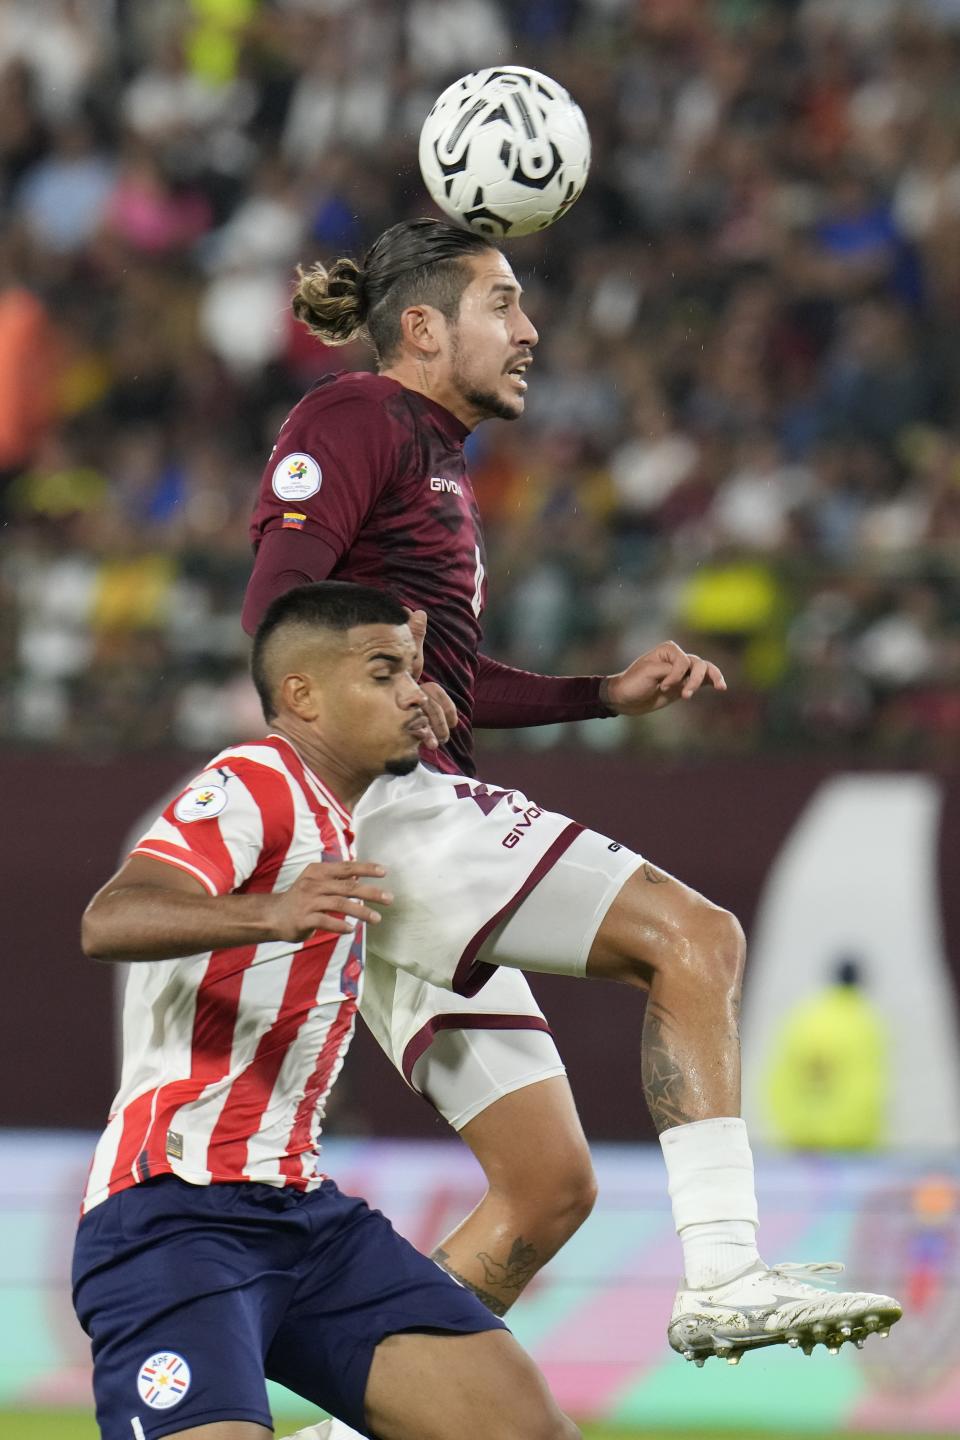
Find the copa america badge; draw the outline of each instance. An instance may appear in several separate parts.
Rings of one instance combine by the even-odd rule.
[[[174,1352],[157,1352],[144,1361],[137,1376],[137,1387],[141,1400],[150,1408],[161,1410],[172,1408],[182,1400],[188,1391],[191,1380],[190,1368],[184,1358]]]

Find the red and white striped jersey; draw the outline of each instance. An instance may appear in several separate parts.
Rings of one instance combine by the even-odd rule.
[[[363,925],[347,935],[318,931],[305,942],[279,941],[236,947],[166,961],[138,961],[131,965],[124,998],[122,1078],[107,1125],[95,1151],[83,1203],[85,1213],[112,1194],[164,1172],[198,1184],[246,1180],[306,1190],[320,1184],[318,1136],[326,1102],[352,1037],[363,971]],[[132,850],[188,871],[214,895],[286,891],[310,862],[346,860],[354,855],[350,815],[306,766],[286,738],[274,736],[223,751],[165,810]]]

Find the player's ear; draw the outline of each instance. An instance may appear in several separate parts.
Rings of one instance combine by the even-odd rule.
[[[427,305],[408,306],[401,314],[400,323],[405,348],[413,350],[419,357],[428,359],[434,357],[440,349],[440,329],[441,313],[434,307]]]
[[[301,673],[294,673],[284,676],[280,684],[278,697],[282,707],[293,713],[300,719],[308,722],[314,720],[319,712],[317,701],[317,690],[315,681],[309,675]]]

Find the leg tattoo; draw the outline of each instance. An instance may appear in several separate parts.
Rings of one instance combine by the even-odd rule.
[[[459,1283],[474,1294],[493,1314],[502,1317],[508,1309],[508,1302],[475,1284],[458,1272],[448,1263],[449,1259],[448,1253],[441,1247],[437,1247],[432,1253],[430,1257]]]
[[[672,1127],[688,1123],[693,1117],[688,1113],[687,1078],[673,1054],[666,1032],[669,1021],[653,999],[648,1002],[642,1037],[641,1076],[644,1093],[651,1117],[658,1133]]]
[[[454,1269],[449,1262],[449,1254],[441,1247],[437,1247],[430,1257],[461,1284],[470,1290],[497,1316],[503,1316],[519,1294],[541,1266],[535,1247],[517,1236],[505,1261],[499,1261],[485,1251],[478,1252],[476,1258],[482,1263],[486,1284],[496,1288],[488,1289],[473,1282]]]
[[[479,1252],[477,1257],[482,1263],[486,1280],[490,1283],[517,1294],[522,1290],[539,1268],[536,1249],[518,1236],[514,1241],[505,1264],[496,1260],[486,1252]]]

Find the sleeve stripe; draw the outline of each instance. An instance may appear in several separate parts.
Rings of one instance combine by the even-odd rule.
[[[261,861],[269,858],[283,860],[293,839],[295,816],[289,776],[260,757],[254,758],[241,755],[231,755],[226,762],[236,779],[242,784],[259,814],[262,832]]]
[[[131,851],[131,855],[145,855],[172,865],[195,876],[213,896],[229,893],[233,885],[222,873],[195,853],[179,849],[161,840],[150,838],[139,844]]]

